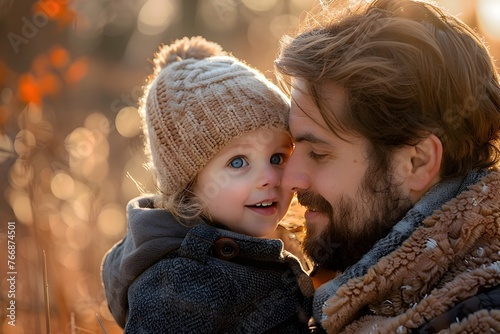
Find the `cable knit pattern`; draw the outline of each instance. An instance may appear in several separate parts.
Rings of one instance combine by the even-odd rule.
[[[335,296],[328,300],[323,312],[327,317],[322,324],[329,333],[409,333],[436,317],[448,311],[457,304],[475,295],[481,290],[500,285],[500,172],[493,171],[479,182],[449,201],[425,220],[424,225],[420,227],[396,250],[368,269],[365,275],[350,280],[339,288]],[[481,333],[500,330],[500,319],[496,310],[479,310],[462,319],[456,319],[455,323],[447,329],[446,333]],[[365,308],[370,308],[372,315],[359,317]],[[481,331],[476,330],[480,325]]]

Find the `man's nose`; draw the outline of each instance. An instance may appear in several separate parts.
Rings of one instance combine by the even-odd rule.
[[[295,150],[290,157],[285,167],[282,179],[282,186],[287,190],[294,192],[307,189],[310,187],[310,179],[307,168],[304,163],[305,157],[301,157]]]

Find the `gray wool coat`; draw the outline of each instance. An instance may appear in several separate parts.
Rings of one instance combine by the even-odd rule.
[[[143,197],[131,201],[128,206],[129,229],[126,236],[105,255],[102,268],[103,282],[109,307],[117,323],[128,333],[307,333],[313,293],[312,283],[296,258],[283,249],[283,244],[280,240],[255,238],[207,225],[201,221],[192,228],[184,227],[166,210],[154,208],[152,198]]]

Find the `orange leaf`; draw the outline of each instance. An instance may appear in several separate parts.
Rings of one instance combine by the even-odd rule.
[[[50,0],[39,0],[33,5],[32,10],[34,14],[39,13],[39,14],[44,13],[51,19],[53,20],[56,16],[60,15],[61,11],[64,10],[62,5],[57,2],[58,1]]]
[[[60,80],[55,74],[48,72],[46,74],[42,76],[39,80],[39,87],[42,94],[47,95],[52,95],[52,96],[56,95],[60,92],[61,88]]]
[[[32,102],[36,104],[41,104],[41,100],[42,96],[37,82],[34,76],[30,74],[25,74],[20,77],[19,84],[19,96],[22,101],[27,103]]]
[[[55,68],[59,68],[59,69],[64,67],[68,65],[69,59],[69,52],[63,48],[59,46],[55,46],[51,51],[50,55],[50,59],[52,64]]]
[[[57,21],[59,22],[59,27],[62,28],[68,25],[74,21],[76,17],[76,15],[74,11],[67,9],[67,7],[66,5],[66,10],[61,13],[62,14],[57,17]]]
[[[70,9],[67,2],[69,2],[68,0],[64,1],[46,0],[39,0],[32,6],[32,10],[34,14],[39,13],[39,14],[43,13],[51,20],[58,22],[59,28],[63,28],[67,25],[73,21],[76,16],[74,11]]]
[[[70,84],[74,84],[78,82],[87,74],[88,68],[88,64],[86,59],[84,58],[80,58],[71,64],[65,74],[65,80]]]

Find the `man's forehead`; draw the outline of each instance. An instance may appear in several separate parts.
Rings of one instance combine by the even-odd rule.
[[[334,83],[330,83],[326,82],[315,87],[317,91],[316,94],[319,95],[320,101],[322,105],[327,107],[332,112],[339,113],[345,110],[347,99],[345,91],[342,87]],[[301,78],[293,78],[291,86],[292,94],[292,103],[296,102],[293,98],[299,96],[317,107],[310,93],[309,86],[305,80]]]
[[[331,120],[338,121],[345,108],[345,104],[346,100],[344,91],[340,86],[332,84],[325,84],[319,88],[320,97],[318,102],[315,101],[311,95],[305,81],[302,79],[294,79],[292,82],[292,93],[291,99],[292,107],[290,115],[290,122],[299,122],[304,121],[308,118],[318,125],[326,129],[329,128],[323,116],[324,115]],[[321,113],[319,107],[323,109]]]
[[[347,97],[345,91],[341,86],[333,84],[325,84],[319,88],[320,95],[318,104],[321,104],[322,112],[311,96],[303,79],[297,79],[293,81],[292,90],[292,103],[289,121],[290,132],[296,142],[305,142],[330,145],[334,141],[338,139],[345,141],[354,141],[362,139],[359,133],[354,132],[353,129],[348,129],[345,124],[342,124],[343,114],[346,110]]]
[[[324,137],[330,132],[326,123],[320,114],[316,106],[311,101],[305,100],[299,96],[295,102],[292,102],[292,109],[289,118],[289,125],[291,134],[295,142],[323,143],[327,143],[327,141]]]

